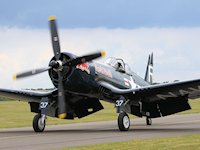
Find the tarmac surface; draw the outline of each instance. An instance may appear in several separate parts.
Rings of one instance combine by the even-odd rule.
[[[89,123],[70,124],[66,125],[47,126],[44,133],[35,133],[31,127],[6,129],[0,129],[0,150],[43,150],[60,149],[66,147],[80,146],[87,145],[103,143],[107,143],[132,140],[145,139],[164,137],[171,137],[176,136],[196,134],[200,134],[200,114],[192,114],[188,115],[174,115],[167,117],[153,119],[153,124],[150,126],[146,126],[145,118],[131,119],[131,126],[129,132],[121,132],[118,130],[117,121],[109,121]]]

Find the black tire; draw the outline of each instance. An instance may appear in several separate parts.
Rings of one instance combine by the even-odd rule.
[[[38,114],[34,116],[33,121],[33,128],[35,132],[43,132],[44,131],[46,124],[46,123],[45,119],[43,124],[42,121],[41,114]]]
[[[152,122],[151,118],[147,117],[146,118],[146,125],[152,125]]]
[[[118,127],[120,131],[128,131],[130,126],[130,120],[128,116],[125,112],[123,112],[119,114],[118,119]]]

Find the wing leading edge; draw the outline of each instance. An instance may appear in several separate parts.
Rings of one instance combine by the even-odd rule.
[[[40,102],[41,98],[44,97],[48,97],[52,96],[52,94],[57,90],[53,90],[48,92],[37,92],[26,90],[16,90],[4,89],[0,89],[0,96],[8,98],[13,100],[17,100],[31,102]]]
[[[137,98],[142,98],[147,100],[150,102],[162,100],[165,100],[169,98],[173,98],[182,96],[186,96],[191,99],[199,98],[200,96],[200,79],[195,79],[197,80],[193,80],[177,82],[161,84],[151,85],[134,89],[120,89],[108,83],[104,82],[105,81],[100,82],[100,85],[107,89],[111,90],[113,93],[120,94],[126,96],[131,100]]]

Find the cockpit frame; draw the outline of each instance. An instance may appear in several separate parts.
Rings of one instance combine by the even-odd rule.
[[[130,74],[131,72],[131,70],[128,64],[124,62],[124,60],[120,58],[110,57],[104,62],[108,65],[111,66],[117,70],[115,71],[118,71],[122,73],[125,73]]]

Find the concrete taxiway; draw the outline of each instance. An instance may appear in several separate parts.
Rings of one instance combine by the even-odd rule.
[[[1,129],[0,132],[0,150],[36,150],[34,149],[41,150],[59,149],[65,147],[80,146],[93,144],[104,143],[133,140],[151,138],[168,137],[184,135],[196,134],[200,134],[200,114],[192,114],[188,115],[175,115],[167,117],[161,118],[153,119],[153,123],[150,127],[145,125],[145,118],[131,119],[131,126],[129,132],[119,132],[116,121],[109,121],[90,123],[71,124],[65,125],[47,126],[45,132],[41,133],[35,133],[31,127],[23,128]]]

